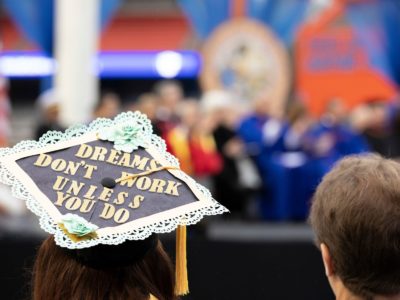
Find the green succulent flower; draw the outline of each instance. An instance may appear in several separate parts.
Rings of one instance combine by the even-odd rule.
[[[143,138],[141,134],[141,127],[135,124],[134,125],[130,124],[123,124],[112,127],[108,128],[99,133],[99,139],[104,140],[110,141],[114,143],[114,148],[121,151],[130,153],[135,150],[136,150],[140,147],[146,147],[146,142]]]
[[[63,215],[62,219],[62,223],[65,229],[71,234],[80,237],[87,235],[96,231],[99,227],[87,221],[83,218],[77,215],[68,213],[70,214]]]

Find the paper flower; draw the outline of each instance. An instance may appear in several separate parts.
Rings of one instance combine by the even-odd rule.
[[[82,237],[91,234],[97,230],[98,226],[87,221],[83,218],[77,215],[73,214],[65,214],[67,215],[63,215],[61,224],[62,224],[65,229],[69,233],[78,237]]]
[[[139,146],[146,147],[146,142],[143,138],[141,134],[141,126],[134,124],[135,125],[129,124],[124,124],[111,127],[107,128],[98,134],[101,140],[106,140],[114,143],[114,148],[121,151],[130,153],[135,150],[139,149]]]

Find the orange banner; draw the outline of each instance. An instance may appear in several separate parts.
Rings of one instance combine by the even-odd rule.
[[[373,68],[366,51],[357,38],[355,30],[346,21],[344,15],[346,5],[339,0],[315,22],[306,23],[299,32],[295,47],[296,86],[300,96],[313,114],[317,116],[323,113],[328,102],[335,98],[341,98],[351,108],[366,101],[373,100],[389,101],[395,97],[397,91],[394,83],[383,73]]]

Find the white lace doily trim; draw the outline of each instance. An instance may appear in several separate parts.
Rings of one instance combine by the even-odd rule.
[[[47,232],[54,235],[56,243],[60,246],[72,249],[86,248],[99,244],[111,244],[116,245],[122,243],[126,240],[142,240],[148,237],[153,233],[167,233],[176,229],[178,225],[190,225],[195,224],[201,220],[205,215],[218,215],[229,211],[213,199],[209,190],[196,182],[189,176],[181,172],[186,181],[192,181],[208,200],[210,200],[210,205],[194,211],[150,225],[139,227],[133,230],[120,233],[104,235],[95,239],[78,242],[71,241],[63,232],[52,217],[48,214],[39,201],[34,198],[22,182],[13,175],[12,170],[8,170],[4,165],[0,163],[0,182],[5,184],[11,186],[13,196],[26,201],[27,208],[38,216],[41,228]],[[133,122],[140,125],[143,131],[142,134],[144,138],[150,140],[159,152],[167,160],[170,165],[179,167],[178,160],[168,152],[164,140],[152,133],[152,125],[145,115],[138,112],[125,112],[118,115],[114,120],[102,118],[99,118],[93,121],[88,125],[82,125],[72,126],[64,132],[56,131],[50,131],[45,134],[37,141],[30,140],[22,141],[12,148],[6,148],[0,149],[0,157],[2,157],[34,149],[39,149],[56,143],[70,140],[71,138],[78,137],[91,132],[97,132],[102,129],[119,124]]]

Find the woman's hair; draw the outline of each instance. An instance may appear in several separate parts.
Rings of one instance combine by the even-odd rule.
[[[85,300],[118,300],[122,299],[143,300],[148,300],[151,294],[160,300],[176,300],[174,293],[175,278],[171,261],[162,246],[161,242],[157,240],[155,246],[146,253],[144,257],[135,262],[119,267],[90,267],[76,259],[68,250],[57,246],[52,236],[44,241],[38,252],[34,266],[32,282],[33,292],[33,300],[49,299],[54,300],[64,299]],[[106,246],[114,249],[113,256],[118,253],[114,251],[120,246]]]

